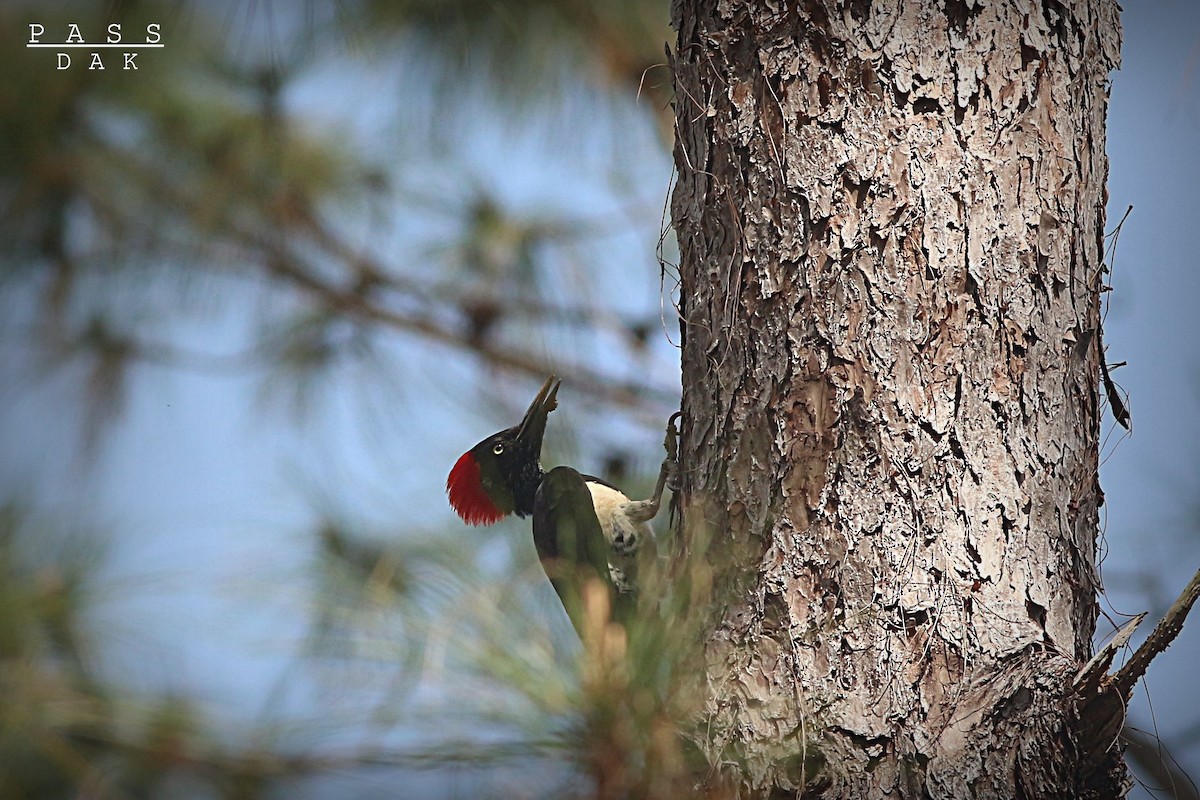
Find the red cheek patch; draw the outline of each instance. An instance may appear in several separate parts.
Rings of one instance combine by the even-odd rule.
[[[450,503],[455,511],[468,525],[488,525],[499,521],[506,515],[491,500],[483,489],[479,466],[469,450],[461,456],[452,469],[447,479],[446,488]]]

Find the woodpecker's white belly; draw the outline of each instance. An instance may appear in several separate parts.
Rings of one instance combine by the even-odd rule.
[[[609,567],[614,583],[620,592],[630,591],[636,583],[636,554],[644,539],[653,536],[647,523],[635,523],[626,515],[625,506],[631,501],[622,492],[599,483],[587,482],[592,498],[592,502],[603,532],[610,546]]]

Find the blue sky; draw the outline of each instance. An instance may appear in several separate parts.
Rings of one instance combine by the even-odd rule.
[[[1114,74],[1107,146],[1111,162],[1109,220],[1114,225],[1130,204],[1135,207],[1120,236],[1105,336],[1110,360],[1129,362],[1113,376],[1130,394],[1133,436],[1111,435],[1101,479],[1107,500],[1106,557],[1102,566],[1110,605],[1120,612],[1161,614],[1200,565],[1200,315],[1200,265],[1194,240],[1200,216],[1196,191],[1200,178],[1200,3],[1141,1],[1127,4],[1123,19],[1125,37],[1122,69]],[[1200,653],[1200,620],[1192,619],[1172,648],[1155,662],[1130,711],[1138,727],[1157,728],[1167,738],[1200,721],[1200,689],[1193,668]],[[1200,740],[1173,752],[1195,775],[1200,774]]]

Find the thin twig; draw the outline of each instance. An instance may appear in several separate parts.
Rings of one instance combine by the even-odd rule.
[[[1167,792],[1175,800],[1200,800],[1200,796],[1195,783],[1170,754],[1165,751],[1164,746],[1157,736],[1127,725],[1123,728],[1121,736],[1126,743],[1125,756],[1137,764],[1139,773],[1146,779],[1153,781],[1154,786],[1148,788]]]

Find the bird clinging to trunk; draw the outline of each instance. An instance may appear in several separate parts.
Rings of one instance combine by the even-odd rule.
[[[539,461],[548,416],[556,407],[560,381],[552,375],[543,385],[519,424],[485,438],[460,457],[448,476],[446,488],[451,506],[466,523],[473,525],[493,524],[510,514],[533,517],[533,537],[539,559],[576,628],[582,635],[585,585],[594,580],[607,591],[612,620],[625,624],[636,609],[639,565],[653,561],[656,550],[653,535],[647,522],[657,514],[664,486],[674,467],[674,416],[667,435],[668,458],[664,462],[652,498],[634,502],[612,485],[563,465],[545,472]]]

